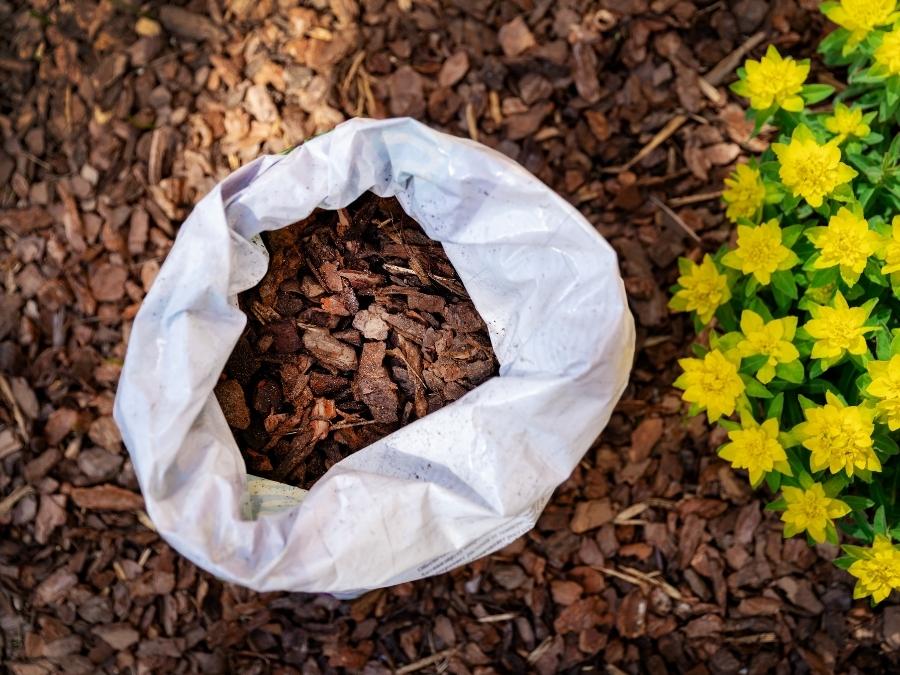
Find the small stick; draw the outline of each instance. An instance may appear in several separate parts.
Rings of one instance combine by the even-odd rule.
[[[737,67],[746,54],[767,38],[768,34],[764,31],[760,31],[750,37],[741,45],[725,57],[710,70],[703,77],[710,85],[717,86]]]
[[[667,122],[667,124],[630,160],[625,164],[620,166],[604,168],[602,172],[609,173],[621,173],[629,169],[647,156],[669,138],[688,120],[688,116],[682,114],[678,114]]]
[[[478,622],[483,623],[490,623],[506,621],[513,619],[518,615],[512,612],[505,613],[485,616],[478,619]]]
[[[453,656],[457,650],[453,648],[438,652],[428,657],[424,658],[402,667],[394,671],[395,675],[404,675],[421,670],[446,658]]]
[[[20,500],[34,492],[34,488],[29,485],[22,485],[12,491],[12,492],[0,502],[0,517],[4,516],[10,512]]]
[[[667,215],[691,238],[698,243],[702,242],[700,236],[695,232],[670,208],[667,205],[654,195],[650,195],[650,201],[659,208]]]
[[[669,205],[673,207],[677,207],[719,199],[722,195],[722,190],[711,192],[685,196],[681,197],[676,197],[669,200]]]
[[[362,420],[364,421],[352,422],[344,422],[333,425],[331,425],[330,430],[336,430],[367,425],[375,424],[377,422],[374,420]]]
[[[469,135],[472,140],[478,142],[479,136],[474,108],[473,104],[470,102],[466,104],[465,111],[465,116]]]
[[[21,434],[21,438],[27,441],[30,437],[27,424],[24,416],[16,399],[8,382],[4,376],[0,374],[0,391],[7,400],[12,408],[13,416]]]

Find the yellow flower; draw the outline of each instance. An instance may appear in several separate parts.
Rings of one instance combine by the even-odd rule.
[[[864,406],[846,406],[832,392],[826,392],[826,405],[805,410],[806,421],[799,424],[794,430],[804,447],[811,451],[810,468],[815,472],[828,468],[831,473],[838,473],[843,469],[851,478],[856,470],[881,471],[881,465],[873,449],[874,410]]]
[[[794,131],[789,144],[778,143],[771,145],[780,163],[779,175],[784,185],[796,196],[803,197],[813,208],[821,206],[825,197],[831,195],[837,187],[850,182],[857,174],[855,170],[841,161],[841,152],[835,139],[823,145],[818,143],[806,125],[800,125]]]
[[[773,219],[754,227],[737,225],[737,247],[723,256],[721,261],[724,266],[740,270],[744,274],[752,274],[761,285],[769,285],[773,272],[790,269],[798,262],[797,256],[788,248],[782,244],[782,231],[777,219]]]
[[[850,32],[844,53],[848,53],[860,43],[875,27],[892,23],[896,17],[896,0],[841,0],[839,4],[827,8],[822,11],[830,20]]]
[[[695,311],[702,322],[707,323],[711,320],[717,308],[732,298],[726,277],[719,272],[711,257],[706,255],[699,266],[691,262],[689,271],[678,278],[677,283],[681,287],[669,302],[669,307],[675,311]]]
[[[690,403],[696,403],[701,409],[705,408],[710,422],[714,421],[723,415],[727,416],[733,414],[738,398],[744,393],[744,384],[739,375],[737,365],[731,361],[719,350],[712,350],[702,359],[690,358],[680,359],[679,364],[685,372],[675,381],[674,386],[684,390],[683,399]]]
[[[876,411],[886,419],[889,429],[895,431],[900,428],[900,355],[893,355],[889,361],[869,361],[867,368],[872,381],[866,388],[866,393],[877,399],[875,405]]]
[[[731,441],[720,449],[718,455],[731,463],[734,468],[748,470],[751,484],[755,486],[760,483],[766,474],[776,468],[790,476],[790,471],[785,450],[778,439],[779,428],[777,420],[769,419],[760,424],[729,432],[728,436]]]
[[[766,192],[759,170],[746,164],[739,164],[732,175],[724,180],[726,187],[721,196],[727,205],[726,216],[734,223],[740,218],[754,220],[764,204]]]
[[[850,512],[850,507],[840,500],[827,497],[821,484],[815,482],[809,489],[805,490],[801,488],[785,486],[782,491],[787,507],[780,519],[785,523],[784,536],[789,537],[804,531],[808,532],[817,543],[823,543],[826,539],[826,528],[832,524],[832,520],[843,516]]]
[[[900,29],[895,29],[883,35],[881,45],[875,50],[874,55],[876,65],[881,67],[881,69],[890,75],[895,75],[900,74]]]
[[[900,272],[900,216],[895,216],[892,220],[892,231],[891,238],[885,241],[884,252],[885,263],[881,270],[883,274],[891,274]]]
[[[838,144],[842,142],[849,136],[860,138],[864,137],[870,133],[870,127],[864,120],[863,111],[858,108],[850,108],[840,103],[836,103],[834,109],[833,115],[825,119],[825,128],[830,132],[837,135]]]
[[[888,597],[892,590],[900,589],[900,552],[892,545],[889,537],[876,533],[872,547],[865,552],[863,557],[852,563],[847,571],[858,580],[854,589],[853,598],[857,599],[871,596],[875,602],[880,602]]]
[[[766,323],[760,315],[751,310],[743,310],[740,325],[745,338],[736,347],[737,352],[742,358],[757,355],[765,355],[770,357],[757,373],[757,377],[764,385],[774,378],[776,366],[780,363],[789,363],[799,358],[799,352],[792,342],[797,326],[797,316],[790,316],[773,320]]]
[[[865,333],[872,331],[875,327],[865,326],[872,308],[860,307],[850,307],[839,290],[835,295],[832,307],[811,304],[810,311],[813,318],[804,325],[805,330],[816,340],[811,353],[813,359],[822,359],[837,360],[847,352],[854,355],[866,354],[867,348]]]
[[[841,277],[848,286],[855,285],[866,266],[869,257],[875,253],[881,245],[881,237],[874,231],[870,230],[867,220],[862,216],[842,206],[829,220],[827,227],[816,227],[808,230],[806,234],[820,254],[813,265],[814,269],[824,269],[839,266]]]
[[[751,109],[764,110],[777,106],[792,112],[799,112],[804,108],[804,102],[800,94],[804,82],[810,70],[809,63],[799,63],[790,57],[782,57],[774,46],[770,45],[764,57],[758,61],[748,59],[744,64],[745,76],[731,88],[738,94],[750,99]]]

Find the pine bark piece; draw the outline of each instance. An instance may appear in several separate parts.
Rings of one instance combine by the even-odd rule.
[[[225,33],[208,18],[200,14],[188,11],[176,6],[167,5],[160,8],[159,13],[160,21],[167,30],[182,38],[198,41],[207,40],[215,42],[223,40]]]
[[[69,495],[74,503],[81,508],[96,510],[125,511],[134,511],[143,508],[144,504],[141,495],[111,484],[107,484],[89,488],[72,488]]]
[[[371,412],[374,420],[383,423],[392,423],[398,420],[399,399],[397,393],[397,387],[390,379],[387,371],[383,365],[386,350],[384,342],[367,342],[363,346],[358,369],[353,384],[353,391],[357,398],[364,402]]]
[[[304,332],[302,339],[303,346],[316,358],[325,364],[340,370],[356,370],[358,363],[356,354],[352,347],[338,340],[322,329],[309,329]]]
[[[227,421],[230,426],[240,429],[246,429],[250,423],[250,412],[245,399],[244,390],[236,380],[225,380],[217,384],[214,391]]]

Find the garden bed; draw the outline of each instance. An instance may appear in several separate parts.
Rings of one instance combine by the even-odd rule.
[[[319,10],[237,1],[151,9],[144,17],[117,3],[0,3],[0,24],[10,38],[0,49],[0,220],[4,292],[0,299],[0,523],[0,616],[2,660],[17,674],[138,667],[203,672],[424,672],[584,672],[585,666],[612,672],[817,672],[895,669],[900,638],[900,607],[892,597],[875,609],[851,599],[853,579],[830,564],[837,548],[784,539],[778,516],[761,510],[767,499],[714,454],[726,437],[698,418],[687,421],[673,381],[693,334],[690,322],[665,307],[678,256],[714,250],[733,235],[717,196],[735,159],[762,150],[726,85],[748,49],[758,58],[769,41],[798,58],[811,57],[825,27],[812,2],[608,2],[588,12],[577,3],[442,3],[342,0]],[[638,326],[638,357],[631,384],[603,436],[549,503],[536,528],[500,553],[446,575],[368,594],[354,602],[302,595],[259,595],[208,577],[159,540],[143,511],[137,484],[110,414],[129,323],[192,204],[224,175],[263,152],[279,152],[352,116],[410,115],[457,135],[477,138],[514,158],[576,205],[617,250]],[[823,75],[814,60],[810,82]]]

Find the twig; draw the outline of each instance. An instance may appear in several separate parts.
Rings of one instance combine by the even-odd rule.
[[[716,106],[723,104],[725,99],[715,86],[714,86],[701,76],[698,76],[697,81],[698,86],[702,93]]]
[[[673,207],[677,207],[719,199],[722,195],[722,191],[714,191],[716,192],[702,193],[693,195],[689,195],[681,197],[677,197],[669,199],[669,205]]]
[[[620,173],[629,169],[647,156],[670,137],[687,121],[688,117],[682,113],[672,118],[634,157],[623,165],[615,167],[609,167],[602,170],[606,173]]]
[[[440,661],[445,658],[449,658],[455,654],[457,650],[454,648],[441,651],[395,670],[394,675],[405,675],[425,668]]]
[[[672,598],[677,600],[681,600],[683,596],[677,589],[661,578],[661,572],[655,571],[649,573],[645,573],[639,570],[629,567],[622,566],[622,570],[637,577],[646,581],[646,582],[659,587],[668,595]]]
[[[532,651],[528,654],[527,660],[529,664],[535,664],[541,657],[553,644],[553,636],[548,636]]]
[[[17,488],[1,501],[0,502],[0,517],[4,516],[12,510],[19,501],[30,494],[34,493],[34,489],[29,485],[22,485]]]
[[[667,205],[654,195],[650,195],[650,201],[659,208],[681,228],[685,234],[694,240],[695,242],[700,243],[702,238],[695,232]]]
[[[612,568],[600,567],[597,570],[605,574],[618,578],[637,586],[646,592],[648,584],[658,587],[670,597],[680,601],[683,597],[679,591],[665,581],[652,577],[632,568],[623,568],[628,571],[620,571]]]
[[[471,139],[477,142],[479,139],[478,127],[473,104],[470,102],[466,104],[465,111],[465,116],[469,135]]]
[[[330,426],[330,430],[336,430],[367,425],[374,424],[376,423],[376,420],[363,420],[363,421],[348,423],[350,422],[344,422]]]
[[[0,391],[9,402],[13,412],[13,415],[20,432],[21,438],[27,441],[30,437],[25,419],[11,388],[6,378],[0,374]]]
[[[642,502],[633,505],[620,512],[614,519],[614,524],[621,524],[632,519],[647,509],[649,506],[646,502]]]
[[[726,641],[737,644],[759,644],[764,643],[777,642],[778,638],[774,633],[769,632],[752,635],[732,637],[725,637]]]
[[[512,612],[505,613],[485,616],[478,619],[478,622],[483,623],[490,623],[506,621],[513,619],[518,615]]]
[[[736,68],[746,55],[750,51],[766,39],[768,34],[764,31],[760,31],[750,37],[741,45],[721,60],[709,71],[702,76],[710,84],[717,87]]]

